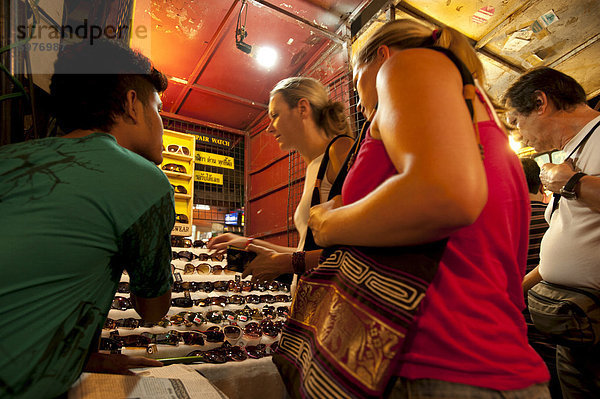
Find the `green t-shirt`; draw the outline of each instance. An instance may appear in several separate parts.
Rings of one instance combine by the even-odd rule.
[[[146,159],[118,145],[114,137],[103,133],[95,133],[82,138],[49,138],[0,147],[0,397],[13,396],[38,398],[56,396],[67,390],[80,374],[95,334],[102,326],[108,312],[123,269],[129,273],[131,292],[141,297],[150,298],[164,295],[173,284],[170,269],[170,233],[175,219],[173,189],[162,171]]]

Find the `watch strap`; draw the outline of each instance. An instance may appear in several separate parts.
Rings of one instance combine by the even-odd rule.
[[[576,199],[575,187],[576,185],[582,177],[586,176],[586,174],[582,172],[578,172],[574,174],[560,190],[560,194],[567,199]]]

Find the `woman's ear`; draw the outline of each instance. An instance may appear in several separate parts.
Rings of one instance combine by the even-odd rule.
[[[390,53],[390,48],[386,45],[382,45],[378,47],[377,52],[377,60],[381,62],[383,62],[390,58],[391,52]]]
[[[302,119],[309,118],[312,111],[312,108],[309,101],[305,98],[302,98],[298,101],[297,106],[298,110]]]

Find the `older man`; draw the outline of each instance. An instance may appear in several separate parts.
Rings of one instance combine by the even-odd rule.
[[[532,146],[539,153],[562,149],[568,157],[563,164],[545,164],[541,169],[540,177],[543,185],[561,199],[550,203],[545,216],[550,225],[541,243],[540,265],[526,276],[523,285],[525,291],[542,280],[571,287],[600,289],[600,113],[587,106],[584,89],[571,77],[550,68],[540,68],[527,73],[511,86],[506,95],[513,122],[519,129],[525,144]],[[600,397],[600,351],[596,349],[573,349],[558,345],[557,350],[557,368],[565,399]]]

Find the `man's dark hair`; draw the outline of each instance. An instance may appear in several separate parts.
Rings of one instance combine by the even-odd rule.
[[[161,93],[166,90],[168,83],[166,77],[152,66],[148,58],[113,40],[98,40],[92,45],[86,42],[69,45],[59,52],[50,86],[52,101],[52,110],[58,125],[65,133],[79,129],[109,132],[115,122],[115,118],[125,112],[126,94],[129,90],[135,90],[139,99],[144,105],[148,104],[150,97],[154,91]]]
[[[536,161],[532,159],[528,158],[521,158],[521,163],[524,170],[529,192],[532,194],[536,194],[540,192],[541,181],[539,177],[540,172],[540,168]]]
[[[549,100],[555,105],[558,110],[569,110],[579,104],[586,103],[586,97],[585,92],[581,85],[571,77],[563,73],[548,67],[542,67],[530,71],[521,76],[508,90],[505,95],[505,100],[507,100],[509,106],[515,108],[518,113],[524,115],[528,115],[537,108],[535,91],[540,91],[544,92]]]

